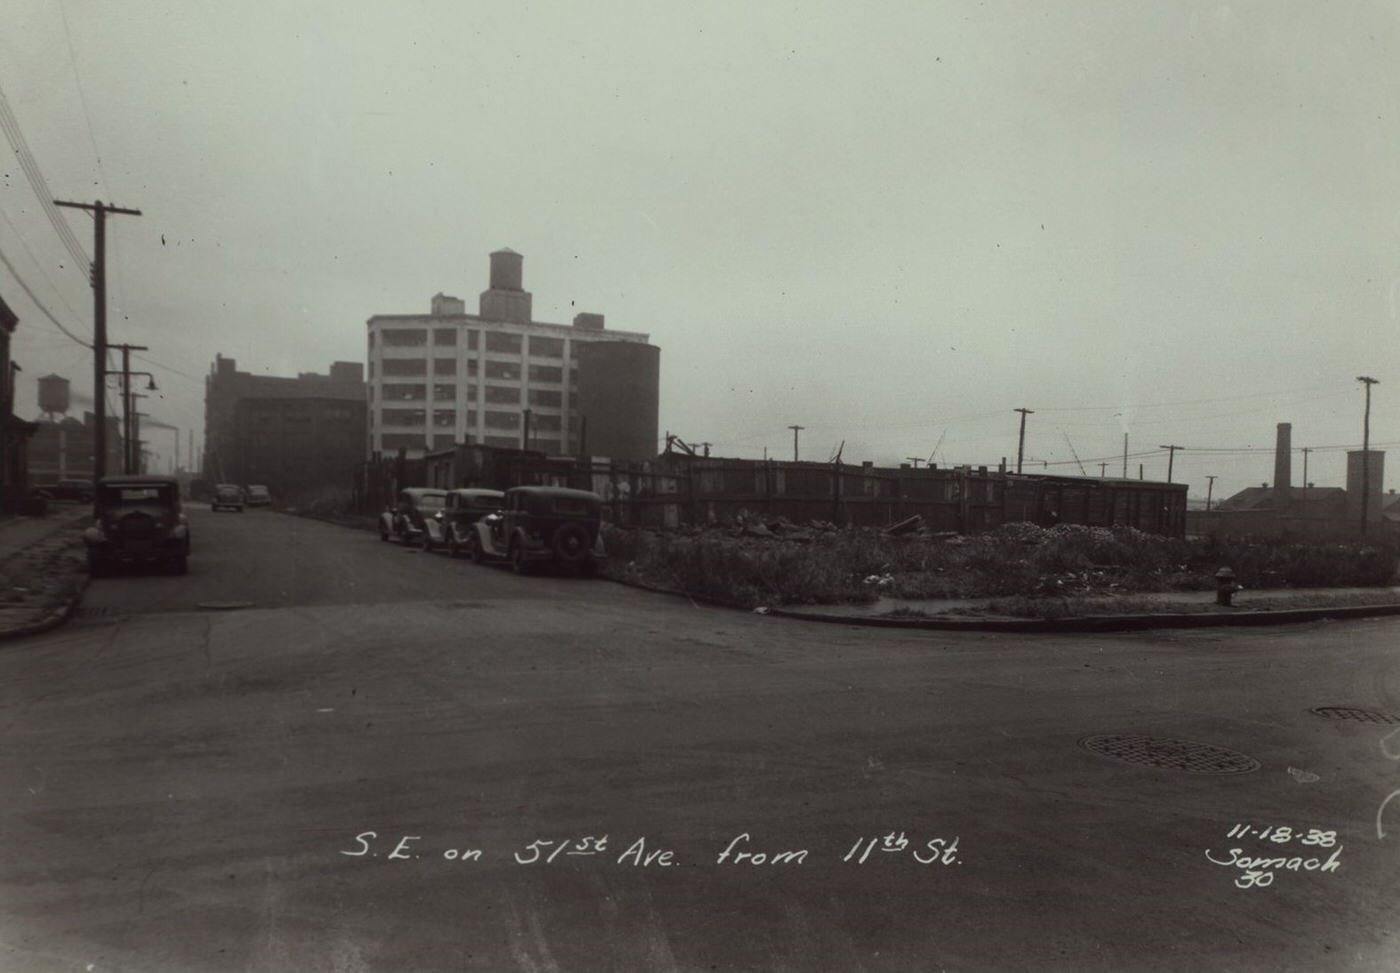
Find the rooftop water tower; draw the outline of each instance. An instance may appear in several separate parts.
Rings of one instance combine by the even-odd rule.
[[[51,374],[38,379],[38,404],[46,419],[53,421],[67,413],[70,407],[70,383],[68,379],[55,374]]]

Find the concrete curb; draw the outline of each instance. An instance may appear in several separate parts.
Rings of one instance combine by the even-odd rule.
[[[38,621],[0,631],[0,642],[12,640],[43,633],[59,627],[69,619],[80,604],[90,581],[89,575],[82,573],[73,593],[66,598],[63,602]]]
[[[799,620],[858,626],[951,631],[983,631],[1036,634],[1073,633],[1232,626],[1262,626],[1301,623],[1328,619],[1339,620],[1395,615],[1400,614],[1400,604],[1347,606],[1224,613],[1160,613],[1128,615],[1076,616],[1050,619],[990,618],[937,618],[835,615],[776,608],[769,609],[767,614]]]

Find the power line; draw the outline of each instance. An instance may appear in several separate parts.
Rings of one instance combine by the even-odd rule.
[[[96,141],[89,108],[79,72],[70,29],[63,0],[59,0],[59,6],[72,68],[84,115],[90,140],[105,195],[110,196],[105,177],[105,171],[102,164],[102,159]]]
[[[71,228],[58,212],[53,200],[53,196],[42,173],[32,155],[2,87],[0,85],[0,130],[3,130],[44,212],[79,269],[85,276],[91,262],[81,246]]]
[[[19,274],[7,256],[0,250],[0,262],[3,262],[21,288],[43,315],[47,317],[57,328],[74,341],[86,348],[92,349],[92,344],[85,341],[70,331],[44,306]]]

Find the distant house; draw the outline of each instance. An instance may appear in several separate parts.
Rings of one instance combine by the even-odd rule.
[[[1347,490],[1337,487],[1291,487],[1286,490],[1283,510],[1279,509],[1279,492],[1270,486],[1263,485],[1244,489],[1216,505],[1215,509],[1224,512],[1272,512],[1305,519],[1341,519],[1347,515]]]

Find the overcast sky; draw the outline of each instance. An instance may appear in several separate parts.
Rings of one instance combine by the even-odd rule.
[[[801,458],[889,463],[913,456],[949,464],[1016,462],[1018,407],[1027,408],[1026,467],[1119,474],[1126,432],[1130,475],[1166,479],[1168,444],[1178,444],[1173,478],[1218,496],[1272,479],[1275,424],[1288,421],[1319,486],[1344,482],[1344,448],[1362,442],[1363,374],[1373,376],[1372,442],[1391,449],[1387,488],[1400,476],[1400,319],[1400,15],[1393,4],[1123,2],[841,3],[306,2],[8,0],[0,45],[0,84],[53,196],[140,208],[144,216],[109,218],[111,340],[143,344],[163,394],[145,409],[203,440],[203,378],[218,352],[256,373],[287,375],[365,357],[365,320],[376,313],[424,313],[439,290],[476,304],[495,248],[520,251],[537,319],[568,324],[577,310],[604,313],[609,328],[646,332],[661,349],[661,427],[727,456],[792,456],[792,424],[801,424]],[[91,337],[91,294],[8,147],[0,180],[0,249],[46,307],[80,337]],[[17,412],[36,415],[34,378],[56,370],[90,392],[90,354],[57,331],[0,265],[0,293],[22,317],[14,351],[25,372]],[[91,219],[68,209],[64,218],[90,255]]]

